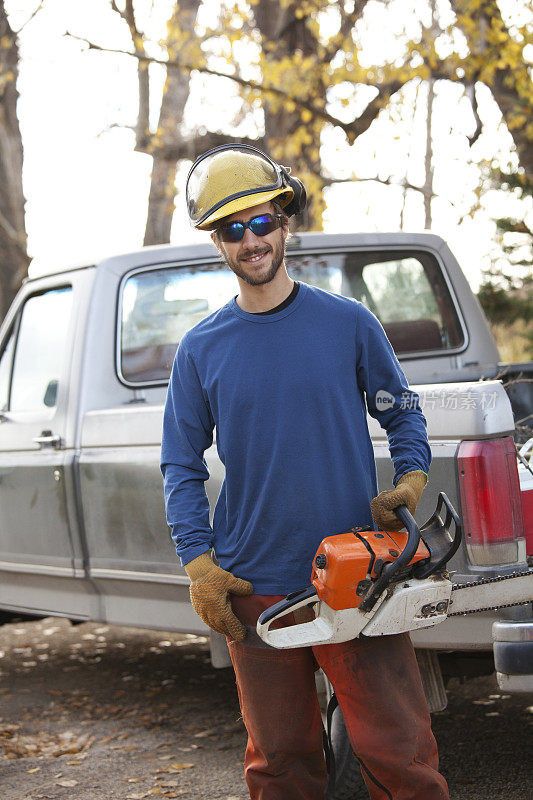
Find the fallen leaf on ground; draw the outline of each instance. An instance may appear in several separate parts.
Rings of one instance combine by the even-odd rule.
[[[113,735],[107,736],[100,740],[100,744],[106,743],[110,741],[114,740],[117,738],[117,734],[115,734]]]
[[[196,766],[192,763],[176,763],[170,765],[166,767],[162,767],[150,773],[153,775],[156,776],[163,774],[175,774],[180,772],[186,769]]]
[[[170,769],[177,772],[181,771],[185,769],[192,768],[195,766],[193,763],[174,763],[170,765]]]
[[[66,788],[70,788],[75,786],[78,785],[78,781],[73,779],[71,780],[64,780],[58,781],[57,780],[56,785],[61,786]]]
[[[2,724],[0,731],[0,736],[7,738],[12,738],[13,734],[20,730],[20,725],[14,724]]]
[[[42,731],[37,734],[27,735],[16,734],[2,744],[7,758],[21,758],[31,756],[57,757],[67,754],[74,754],[90,747],[95,739],[87,735],[79,735],[71,731],[67,731],[58,735],[49,735]]]

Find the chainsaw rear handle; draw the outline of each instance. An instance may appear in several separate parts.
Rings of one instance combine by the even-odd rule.
[[[265,625],[271,622],[276,618],[281,617],[297,609],[314,603],[318,601],[318,597],[315,587],[312,585],[303,589],[291,593],[281,600],[271,606],[262,613],[259,618],[260,625]]]
[[[288,646],[282,644],[288,633],[293,647],[306,646],[310,643],[320,642],[327,642],[331,635],[330,631],[319,623],[316,619],[311,622],[299,624],[285,628],[271,630],[270,626],[276,619],[281,618],[298,609],[319,602],[315,587],[312,585],[306,588],[292,593],[262,612],[257,621],[257,632],[262,639],[272,646],[277,647]]]
[[[409,511],[406,506],[402,504],[393,509],[395,513],[406,528],[408,535],[406,546],[395,561],[385,565],[380,576],[374,583],[369,593],[361,603],[359,607],[361,611],[365,612],[372,609],[380,596],[393,580],[398,573],[411,562],[418,548],[420,540],[420,530],[414,518]]]

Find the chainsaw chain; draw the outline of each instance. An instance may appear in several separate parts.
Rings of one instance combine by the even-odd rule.
[[[477,586],[500,582],[528,575],[533,575],[532,570],[514,572],[503,576],[498,576],[460,584],[454,584],[452,587],[452,592]],[[459,616],[464,616],[477,613],[530,604],[532,600],[525,600],[506,604],[495,605],[486,607],[459,612],[451,612],[447,614],[448,617]]]

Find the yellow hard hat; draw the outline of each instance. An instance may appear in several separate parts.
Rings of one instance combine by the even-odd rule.
[[[221,146],[207,152],[194,163],[187,178],[186,195],[187,206],[191,223],[196,229],[213,230],[219,220],[234,213],[277,198],[283,207],[291,203],[295,194],[287,171],[260,151],[250,146],[234,144]]]

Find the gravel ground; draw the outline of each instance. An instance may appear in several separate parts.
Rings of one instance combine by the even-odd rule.
[[[242,761],[246,738],[231,670],[214,670],[210,664],[207,642],[204,638],[87,623],[75,626],[66,620],[49,618],[38,621],[11,622],[0,627],[0,781],[2,800],[113,800],[141,800],[155,796],[204,800],[246,800],[248,796],[242,775]],[[484,800],[490,790],[491,800],[531,800],[533,794],[532,750],[533,696],[502,696],[492,678],[483,678],[461,685],[454,680],[449,688],[449,709],[433,716],[433,726],[440,748],[442,772],[447,777],[454,800]]]

